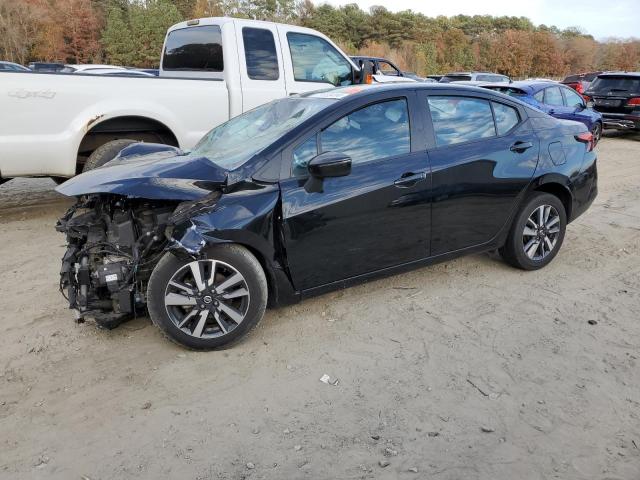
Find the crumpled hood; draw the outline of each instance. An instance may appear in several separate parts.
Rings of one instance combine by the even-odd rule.
[[[228,171],[218,166],[204,157],[193,157],[189,155],[175,155],[175,151],[170,152],[164,151],[141,156],[117,157],[104,166],[73,177],[56,188],[59,193],[69,196],[77,196],[96,193],[107,193],[140,198],[170,200],[197,200],[226,184]]]

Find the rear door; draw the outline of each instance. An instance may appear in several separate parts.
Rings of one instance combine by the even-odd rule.
[[[497,235],[506,224],[534,173],[537,163],[539,148],[539,142],[527,120],[526,113],[522,107],[502,100],[497,101],[487,97],[462,94],[458,91],[447,92],[443,91],[422,96],[428,126],[432,127],[430,146],[428,152],[432,168],[432,226],[431,255],[434,256],[488,243]]]
[[[350,107],[347,111],[337,112],[285,152],[284,165],[292,165],[281,182],[283,217],[288,264],[297,290],[305,290],[427,257],[429,253],[430,221],[430,171],[420,116],[415,107],[415,93],[401,94],[394,92],[367,104]],[[352,159],[352,171],[348,176],[324,179],[322,192],[309,192],[304,188],[308,177],[306,165],[317,153],[327,151],[347,153]]]
[[[278,33],[276,25],[266,23],[256,26],[255,22],[236,20],[236,33],[241,76],[243,105],[243,111],[247,111],[272,100],[286,96],[286,87],[282,55],[278,40]]]

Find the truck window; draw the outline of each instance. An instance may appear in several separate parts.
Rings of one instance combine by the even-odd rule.
[[[163,70],[201,71],[223,72],[223,59],[221,31],[219,25],[204,25],[206,26],[190,27],[171,31],[167,36],[163,60]]]
[[[244,27],[242,31],[244,45],[246,66],[249,78],[255,80],[277,80],[279,77],[279,72],[276,49],[273,35],[270,30],[256,28]]]
[[[288,32],[287,36],[294,73],[294,79],[298,81],[328,83],[336,86],[353,84],[352,65],[329,43],[323,39],[312,35],[293,32]]]

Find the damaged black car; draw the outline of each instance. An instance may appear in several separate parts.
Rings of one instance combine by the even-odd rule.
[[[103,166],[77,176],[58,187],[59,192],[79,200],[60,220],[56,228],[66,234],[68,247],[62,261],[60,288],[80,321],[88,316],[109,329],[137,315],[147,315],[171,339],[192,349],[216,349],[239,339],[260,321],[268,305],[275,306],[369,279],[475,252],[498,251],[509,264],[529,271],[547,265],[559,252],[567,224],[587,209],[597,194],[596,158],[591,135],[582,124],[554,119],[513,98],[482,89],[451,85],[399,85],[346,87],[273,101],[235,118],[209,132],[191,152],[164,145],[137,143],[125,148]]]

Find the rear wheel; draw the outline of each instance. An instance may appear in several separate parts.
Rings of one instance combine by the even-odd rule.
[[[562,244],[566,228],[566,212],[563,204],[556,196],[542,192],[536,192],[528,198],[515,219],[505,245],[500,250],[502,257],[510,264],[515,267],[527,270],[533,270],[541,268],[550,263],[557,254]]]
[[[600,140],[602,136],[602,134],[603,128],[601,123],[600,122],[596,122],[591,128],[591,132],[593,136],[593,144],[595,147]]]
[[[189,348],[200,350],[216,349],[239,339],[250,331],[263,317],[267,302],[267,284],[265,275],[259,262],[249,251],[238,245],[226,244],[213,247],[207,252],[207,259],[183,260],[168,252],[156,266],[151,276],[147,292],[149,313],[152,320],[170,339]]]
[[[83,173],[99,167],[114,159],[124,148],[139,141],[128,139],[118,139],[105,143],[92,152],[86,161],[83,168]]]

